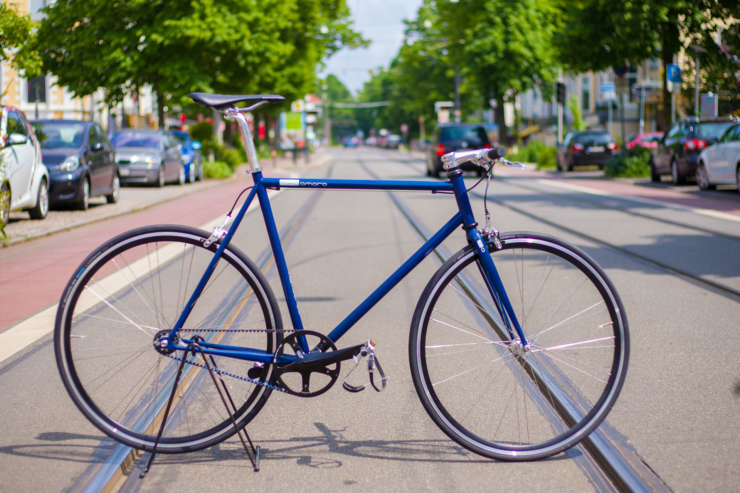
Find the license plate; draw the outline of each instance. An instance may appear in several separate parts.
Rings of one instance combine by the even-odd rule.
[[[592,146],[594,147],[589,147],[587,150],[587,152],[592,153],[603,152],[605,151],[605,147],[601,146]]]
[[[130,169],[124,168],[119,168],[119,172],[121,176],[129,176],[130,174]]]

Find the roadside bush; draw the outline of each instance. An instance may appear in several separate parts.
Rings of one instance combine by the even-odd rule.
[[[538,169],[551,168],[556,168],[556,157],[557,147],[544,147],[540,152],[536,160]]]
[[[198,141],[204,143],[213,139],[213,128],[212,124],[205,121],[193,125],[190,129],[190,134],[193,140]]]
[[[650,152],[640,147],[634,150],[622,150],[607,161],[605,171],[605,175],[612,177],[633,178],[650,177],[650,168],[649,164]]]
[[[245,162],[240,151],[232,148],[233,149],[223,149],[219,157],[219,160],[223,161],[230,167],[232,171]]]
[[[203,168],[206,178],[221,179],[230,177],[233,173],[233,169],[226,163],[221,161],[217,161],[211,162],[207,160],[203,160]]]

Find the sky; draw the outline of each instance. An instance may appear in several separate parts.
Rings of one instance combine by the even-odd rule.
[[[398,52],[403,41],[404,25],[402,21],[414,19],[423,0],[347,0],[355,30],[362,33],[364,38],[371,40],[371,44],[367,49],[341,50],[329,59],[324,70],[319,76],[324,77],[330,73],[337,76],[354,95],[370,77],[369,71],[381,66],[387,67]]]

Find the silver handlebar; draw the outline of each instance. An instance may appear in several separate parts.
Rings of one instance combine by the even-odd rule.
[[[524,170],[527,168],[522,163],[509,161],[502,157],[496,159],[492,159],[488,156],[492,149],[477,149],[479,150],[461,151],[455,151],[445,154],[441,158],[444,169],[448,170],[466,163],[471,163],[485,168],[487,164],[498,162],[509,167],[515,167]]]

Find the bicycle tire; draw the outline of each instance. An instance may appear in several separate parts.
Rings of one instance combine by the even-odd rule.
[[[115,440],[138,449],[152,450],[174,380],[181,353],[162,354],[153,347],[154,336],[158,331],[171,328],[219,245],[202,246],[210,234],[193,228],[167,225],[138,228],[114,238],[89,255],[68,283],[57,311],[54,341],[58,368],[66,389],[81,412],[99,429]],[[280,312],[272,290],[259,269],[233,245],[228,245],[184,327],[188,340],[197,334],[213,342],[274,352],[283,338]],[[229,438],[236,432],[206,369],[186,363],[158,451],[162,453],[181,453],[203,449]],[[234,417],[240,429],[252,420],[265,404],[271,393],[271,388],[224,375],[237,408]],[[219,370],[245,376],[252,366],[246,361],[216,356]],[[254,379],[266,384],[272,377],[273,365],[265,364]],[[191,354],[188,361],[199,363]]]
[[[586,254],[563,241],[547,235],[517,232],[501,236],[501,251],[490,244],[489,249],[530,348],[526,353],[506,340],[508,332],[482,276],[475,249],[467,247],[453,255],[430,280],[417,305],[411,326],[409,354],[414,385],[426,411],[443,432],[460,445],[480,455],[501,460],[516,461],[536,460],[551,456],[577,444],[601,423],[615,403],[625,379],[629,354],[628,323],[618,294],[601,268]]]

